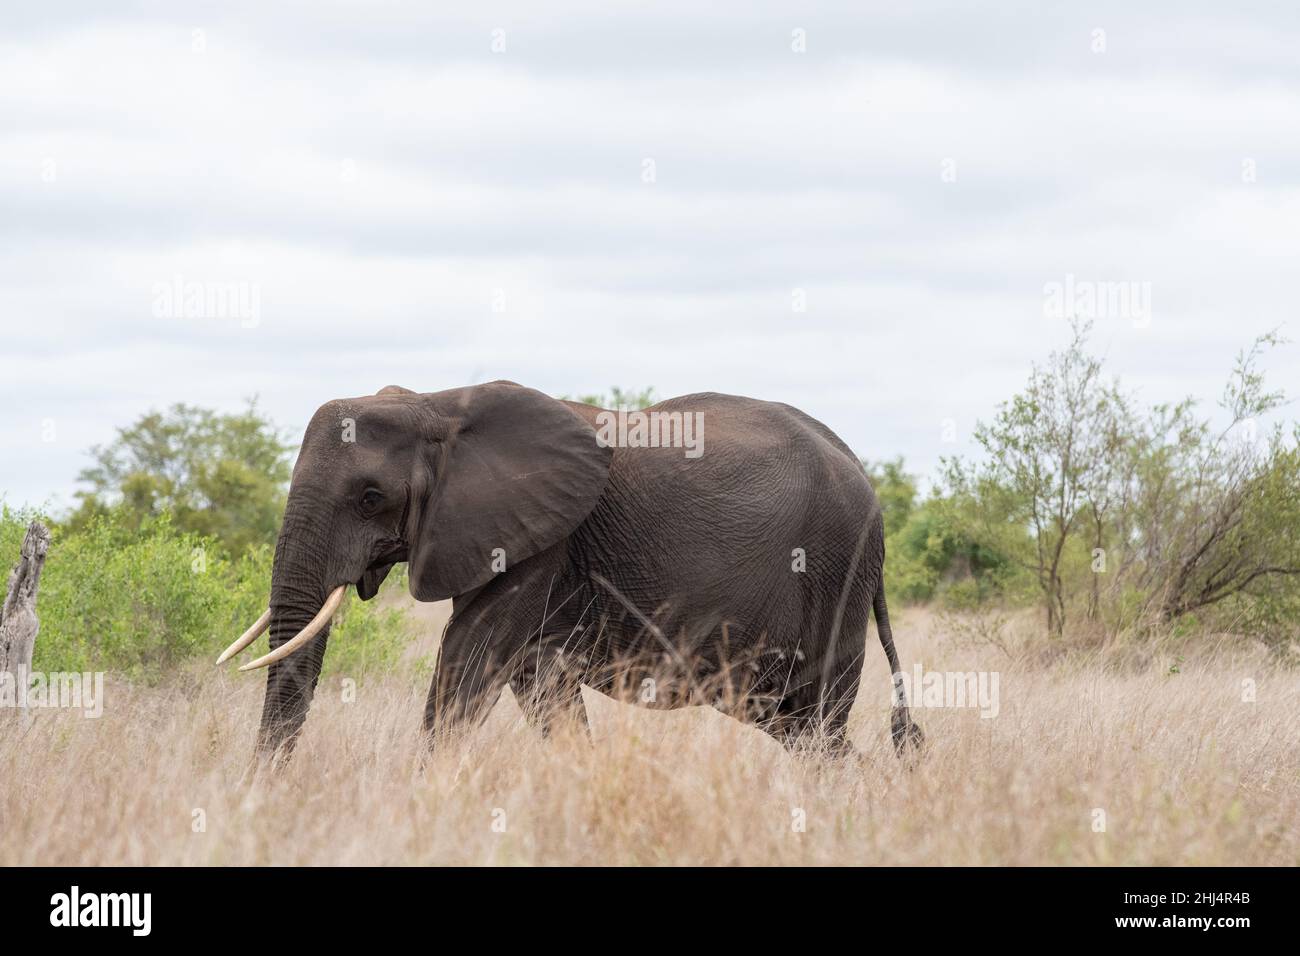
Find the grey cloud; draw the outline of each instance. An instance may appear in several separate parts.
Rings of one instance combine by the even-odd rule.
[[[865,456],[903,454],[918,472],[969,446],[970,431],[1064,335],[1062,324],[1043,317],[1043,284],[1065,276],[1150,281],[1156,314],[1150,328],[1100,321],[1096,335],[1117,370],[1150,399],[1216,395],[1233,351],[1255,333],[1287,319],[1300,157],[1297,10],[1253,5],[1007,4],[992,14],[968,4],[649,5],[616,15],[595,2],[568,5],[486,4],[447,15],[416,7],[231,4],[31,5],[8,11],[0,61],[0,303],[6,346],[0,357],[0,401],[26,404],[0,428],[0,459],[31,463],[0,478],[9,502],[69,496],[84,450],[145,409],[182,401],[232,408],[255,392],[275,418],[296,429],[323,400],[396,382],[426,390],[503,376],[569,394],[621,385],[655,385],[662,395],[714,388],[788,401],[824,419]],[[174,278],[257,283],[263,311],[258,326],[154,316],[153,285]],[[1278,382],[1300,379],[1299,348],[1271,359]],[[507,29],[507,52],[495,57],[487,47],[494,27]],[[808,53],[790,51],[792,28],[808,30]],[[1107,30],[1106,54],[1089,52],[1093,28]],[[40,421],[58,421],[58,442],[41,443]],[[958,443],[940,442],[942,420],[955,420]],[[657,182],[640,182],[643,158],[656,160]],[[206,53],[190,52],[192,29],[204,30]],[[956,160],[957,182],[942,181],[943,159]],[[807,294],[807,312],[791,310],[793,288]],[[1244,161],[1256,162],[1257,182],[1242,182]],[[46,160],[58,162],[55,182],[41,179]]]

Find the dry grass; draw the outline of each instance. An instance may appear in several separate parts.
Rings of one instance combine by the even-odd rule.
[[[354,703],[343,703],[337,680],[322,686],[295,761],[275,775],[247,774],[262,682],[225,671],[190,671],[162,689],[109,685],[104,717],[91,721],[74,712],[41,711],[25,733],[13,714],[0,714],[0,864],[1300,864],[1300,700],[1295,673],[1247,652],[1203,651],[1169,674],[1170,659],[1111,669],[1101,657],[1049,661],[945,638],[940,620],[915,612],[898,616],[905,668],[921,660],[927,669],[1000,671],[1000,714],[985,720],[973,709],[918,710],[930,744],[912,770],[899,763],[886,740],[889,677],[874,645],[851,727],[864,760],[838,763],[788,754],[764,735],[706,709],[655,714],[588,694],[594,744],[567,732],[543,741],[522,723],[512,700],[505,698],[480,730],[422,761],[417,731],[428,674],[362,682]],[[1256,702],[1242,701],[1242,681],[1256,681]],[[1095,808],[1106,812],[1106,832],[1093,832]],[[800,809],[807,819],[804,833],[794,827]],[[195,833],[197,809],[206,825]]]

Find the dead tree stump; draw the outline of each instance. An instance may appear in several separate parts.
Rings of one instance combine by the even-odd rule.
[[[0,672],[15,675],[30,673],[34,646],[39,627],[36,611],[36,601],[40,578],[50,541],[50,533],[40,522],[32,521],[28,526],[20,552],[20,556],[9,577],[7,593],[0,613]]]

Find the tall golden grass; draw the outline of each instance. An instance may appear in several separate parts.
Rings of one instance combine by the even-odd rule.
[[[109,683],[102,719],[54,710],[36,712],[28,726],[15,714],[0,714],[0,864],[1104,864],[1300,864],[1300,701],[1296,673],[1232,642],[1182,655],[1037,655],[954,641],[943,620],[913,611],[896,616],[905,669],[999,671],[1000,713],[984,720],[976,709],[917,709],[929,741],[922,757],[909,765],[896,758],[888,740],[889,676],[872,633],[861,691],[849,727],[863,759],[837,762],[786,751],[763,734],[705,708],[653,713],[587,693],[593,741],[570,728],[542,740],[523,720],[508,694],[478,730],[426,756],[418,734],[428,669],[361,680],[350,703],[339,678],[322,684],[294,760],[275,773],[249,771],[263,681],[223,669],[191,668],[159,688]]]

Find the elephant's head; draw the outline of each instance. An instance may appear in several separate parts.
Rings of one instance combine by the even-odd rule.
[[[592,427],[560,401],[512,383],[499,382],[424,395],[390,385],[373,396],[328,402],[317,411],[307,428],[295,467],[274,558],[269,609],[221,658],[221,662],[237,654],[269,626],[271,652],[240,670],[270,665],[258,742],[264,755],[292,742],[302,725],[321,669],[330,617],[351,584],[364,600],[373,597],[395,562],[408,561],[411,594],[421,602],[467,594],[492,578],[499,548],[510,567],[568,536],[594,507],[607,481],[610,450],[599,445]]]

